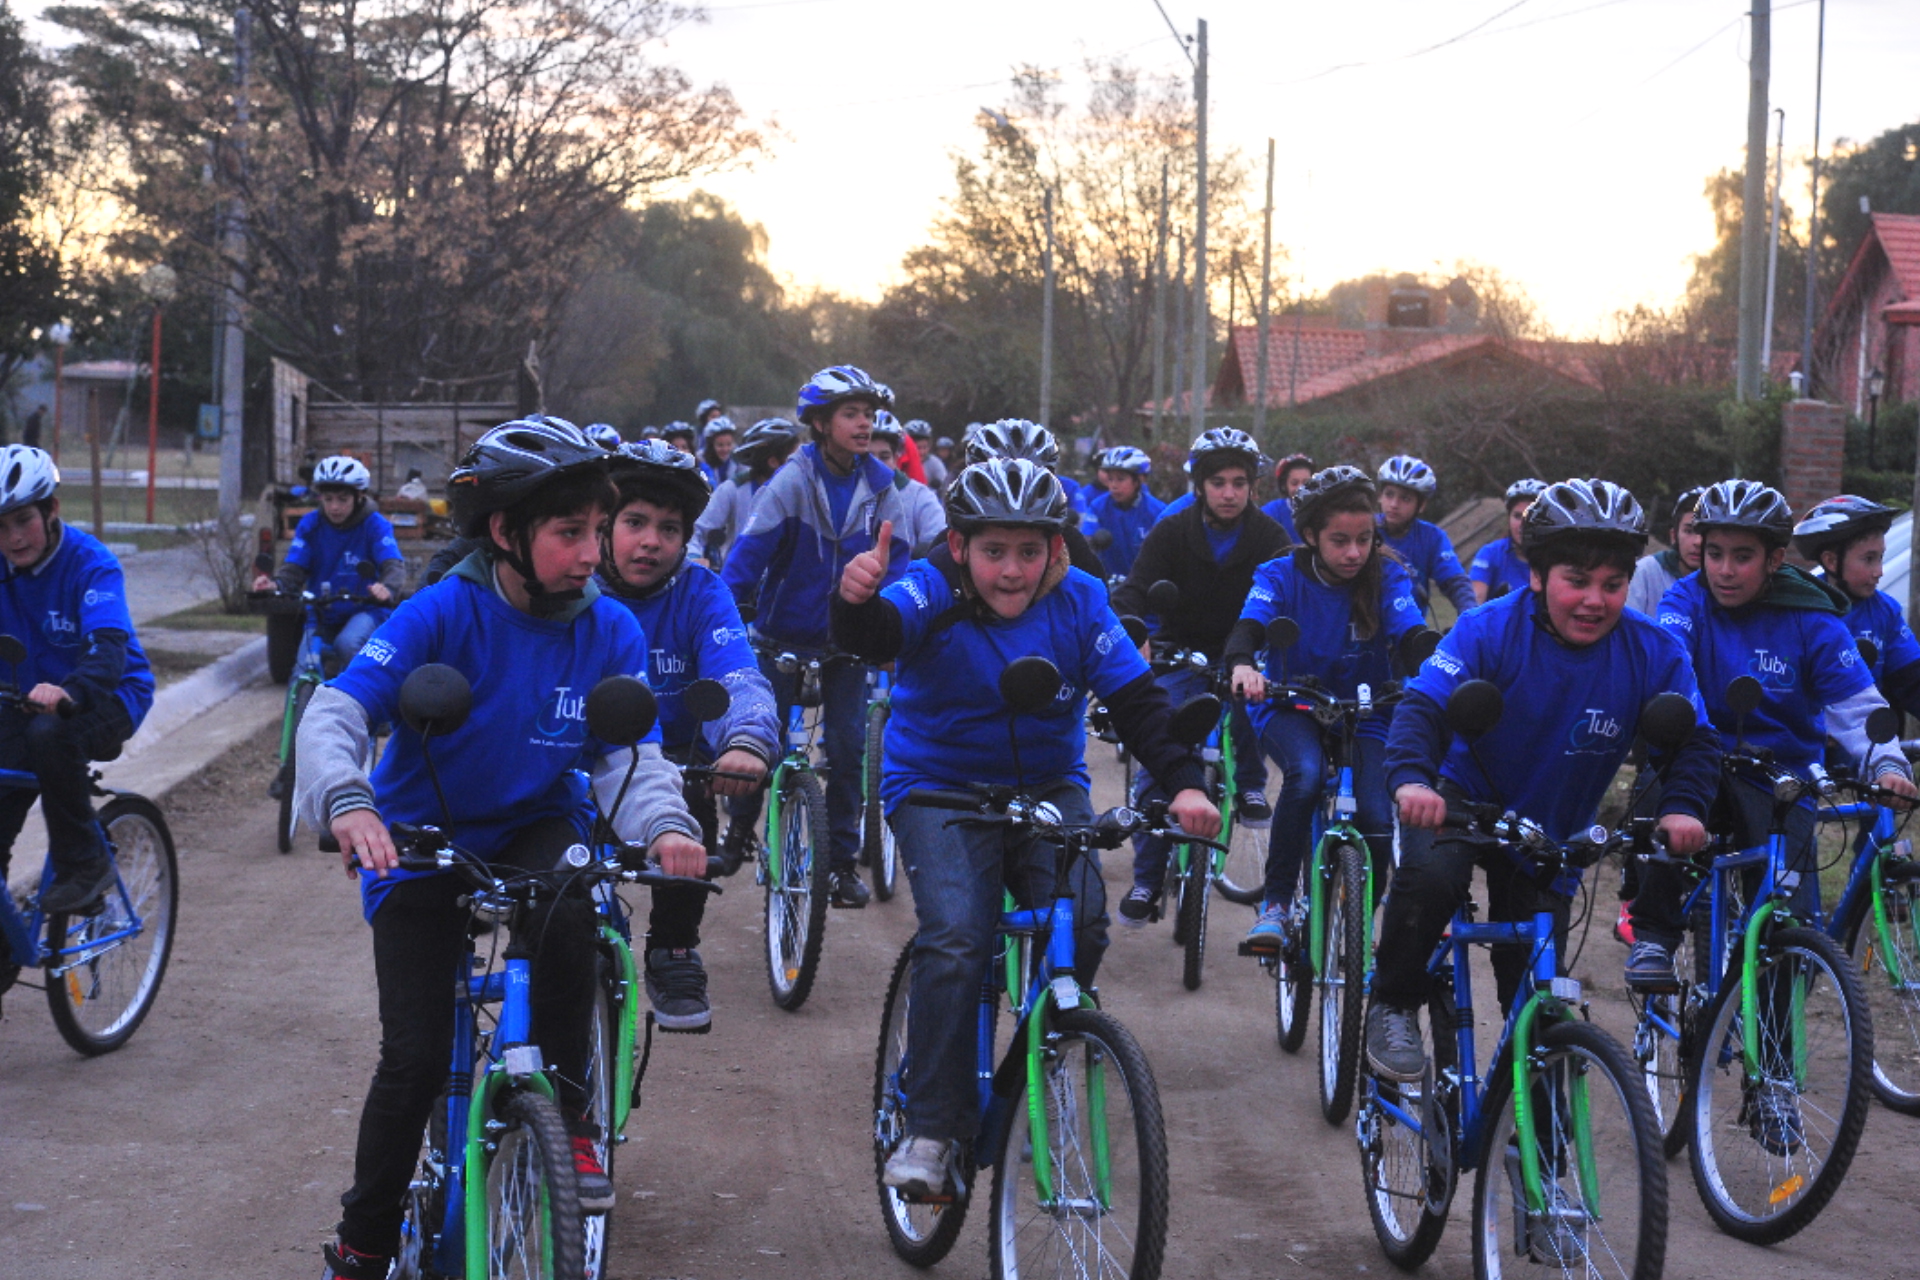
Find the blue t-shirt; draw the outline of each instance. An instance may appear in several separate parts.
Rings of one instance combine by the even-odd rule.
[[[1351,620],[1352,586],[1323,584],[1312,570],[1301,570],[1292,555],[1283,555],[1258,566],[1241,617],[1264,627],[1276,617],[1290,617],[1301,629],[1300,639],[1286,652],[1267,651],[1263,672],[1272,680],[1312,676],[1339,698],[1354,698],[1360,683],[1370,684],[1377,695],[1393,677],[1391,647],[1405,634],[1423,624],[1406,573],[1390,560],[1382,564],[1378,628],[1370,640],[1355,639]],[[1384,738],[1389,717],[1378,714],[1360,723],[1359,733],[1377,739]],[[1248,706],[1256,725],[1263,728],[1277,708],[1270,699]]]
[[[1113,541],[1097,553],[1110,576],[1125,576],[1129,571],[1142,543],[1165,505],[1143,487],[1131,506],[1122,506],[1109,491],[1093,498],[1089,506],[1090,523],[1093,529],[1108,531]]]
[[[844,525],[859,479],[858,468],[844,476],[836,474],[831,467],[821,466],[820,471],[828,499],[832,527],[837,529]]]
[[[1298,545],[1302,541],[1294,524],[1290,499],[1283,497],[1272,500],[1262,506],[1261,511],[1280,524],[1292,542]]]
[[[356,566],[363,561],[377,566],[383,562],[403,560],[390,522],[378,512],[365,510],[361,518],[345,526],[334,526],[318,509],[301,518],[286,554],[285,563],[303,568],[308,574],[306,589],[318,594],[333,592],[364,595],[369,582],[360,577]],[[369,612],[384,620],[390,611],[341,601],[328,606],[324,620],[330,625],[340,625],[359,612]]]
[[[331,685],[356,699],[372,723],[392,722],[394,732],[371,777],[383,821],[442,825],[455,845],[483,859],[497,855],[515,833],[537,820],[556,817],[573,819],[584,837],[590,828],[592,809],[583,772],[607,750],[587,734],[584,703],[591,688],[606,675],[646,676],[648,655],[644,633],[631,612],[594,590],[596,598],[571,621],[542,620],[513,607],[490,588],[465,577],[450,576],[401,605]],[[433,742],[433,759],[453,813],[448,826],[434,792],[418,735],[404,725],[398,712],[399,686],[414,668],[435,662],[449,664],[469,678],[474,710],[462,728]],[[393,871],[384,879],[362,871],[365,910],[370,919],[389,887],[409,873]],[[661,742],[657,724],[644,741]]]
[[[1413,592],[1422,609],[1426,609],[1433,583],[1447,583],[1467,576],[1445,531],[1429,521],[1414,519],[1403,534],[1397,537],[1388,532],[1383,516],[1379,522],[1384,541],[1404,560],[1413,585]],[[1525,578],[1527,572],[1523,564],[1520,575]]]
[[[702,725],[682,705],[686,688],[700,678],[718,679],[735,670],[757,670],[756,660],[733,598],[713,572],[698,564],[684,563],[667,585],[644,598],[608,597],[632,612],[650,644],[647,680],[658,700],[661,739],[669,750],[689,746],[700,736]]]
[[[1777,763],[1802,773],[1823,757],[1825,733],[1824,709],[1873,687],[1873,680],[1844,621],[1834,613],[1772,606],[1763,601],[1730,611],[1715,604],[1699,572],[1678,580],[1662,597],[1658,623],[1681,639],[1688,649],[1712,723],[1733,743],[1737,720],[1724,701],[1729,683],[1741,675],[1753,675],[1763,687],[1761,706],[1744,718],[1744,740],[1754,746],[1772,751]]]
[[[1843,621],[1854,638],[1869,640],[1878,650],[1870,672],[1877,684],[1886,673],[1898,671],[1920,661],[1920,647],[1898,604],[1885,591],[1876,591],[1872,596],[1855,602]]]
[[[1462,616],[1407,687],[1443,709],[1454,688],[1470,679],[1486,679],[1501,688],[1505,712],[1495,728],[1471,747],[1455,737],[1438,772],[1474,801],[1498,803],[1539,824],[1552,838],[1563,841],[1592,822],[1599,804],[1635,737],[1643,704],[1660,693],[1675,692],[1693,700],[1700,724],[1707,718],[1686,652],[1680,641],[1645,616],[1628,609],[1608,636],[1588,647],[1568,646],[1554,637],[1537,617],[1538,599],[1531,593],[1510,593]],[[1395,768],[1389,776],[1389,788],[1424,779]]]
[[[1225,528],[1218,528],[1209,521],[1202,521],[1203,526],[1211,552],[1216,563],[1222,562],[1230,555],[1238,540],[1241,528],[1241,522],[1236,520],[1234,524]]]
[[[933,631],[930,624],[953,605],[952,591],[938,568],[922,559],[880,594],[901,616],[903,634],[885,734],[881,790],[884,809],[891,814],[913,787],[963,787],[972,782],[1032,786],[1065,779],[1089,785],[1085,759],[1085,705],[1088,691],[1105,698],[1149,672],[1108,603],[1105,584],[1077,569],[1014,620],[967,620]],[[1014,718],[1020,772],[1016,773],[1009,731],[1009,713],[996,692],[999,675],[1014,659],[1032,654],[1049,659],[1064,678],[1050,711]]]
[[[1531,583],[1529,566],[1516,550],[1508,538],[1500,538],[1485,544],[1473,559],[1469,573],[1470,581],[1489,584],[1489,601],[1508,592],[1522,592],[1530,590]]]
[[[60,546],[33,570],[19,570],[0,558],[0,632],[16,637],[25,645],[28,657],[11,672],[22,694],[38,683],[63,684],[91,650],[91,633],[112,629],[127,635],[126,666],[116,693],[137,729],[154,700],[155,683],[130,617],[123,574],[115,557],[93,536],[62,521]]]

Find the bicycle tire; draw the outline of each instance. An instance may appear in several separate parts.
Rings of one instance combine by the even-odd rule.
[[[1863,904],[1847,934],[1846,948],[1856,973],[1860,974],[1875,1037],[1875,1053],[1870,1085],[1879,1101],[1890,1109],[1908,1115],[1920,1115],[1920,883],[1906,879],[1881,886],[1892,944],[1891,952],[1882,944],[1869,901]]]
[[[614,1089],[631,1085],[615,1079],[619,1030],[618,1003],[614,994],[617,978],[610,958],[602,952],[596,959],[594,989],[589,1025],[589,1050],[585,1086],[586,1102],[584,1118],[599,1129],[594,1146],[607,1177],[613,1178],[616,1146],[614,1127]],[[586,1280],[606,1280],[610,1229],[610,1214],[587,1215],[583,1223],[583,1264]]]
[[[1304,1042],[1312,1007],[1313,985],[1313,968],[1300,937],[1302,930],[1296,928],[1294,940],[1280,951],[1274,960],[1276,987],[1276,1021],[1279,1045],[1284,1052],[1296,1054]],[[1304,913],[1295,910],[1289,917],[1297,923],[1304,920]]]
[[[556,1102],[544,1095],[528,1089],[509,1088],[499,1103],[494,1116],[505,1125],[494,1137],[484,1174],[486,1275],[493,1280],[571,1280],[584,1274],[582,1215],[569,1135]]]
[[[1254,828],[1233,819],[1230,812],[1221,839],[1229,845],[1219,874],[1215,879],[1215,885],[1222,896],[1234,904],[1259,907],[1264,897],[1266,864],[1270,835],[1268,830]]]
[[[1794,1084],[1762,1078],[1759,1088],[1793,1091],[1792,1106],[1800,1138],[1774,1138],[1783,1151],[1772,1152],[1763,1134],[1764,1116],[1749,1088],[1741,1045],[1741,983],[1734,967],[1710,1011],[1690,1082],[1691,1162],[1695,1185],[1709,1213],[1724,1232],[1749,1243],[1772,1244],[1790,1237],[1812,1222],[1839,1188],[1857,1148],[1871,1098],[1872,1032],[1858,978],[1832,938],[1816,930],[1790,926],[1762,940],[1760,982],[1783,972],[1798,985],[1789,1001],[1790,1019],[1820,1033],[1818,1045],[1792,1051],[1797,1070]],[[1757,1028],[1762,1068],[1782,1054],[1781,1020],[1763,990],[1761,1027]],[[1812,1166],[1806,1114],[1809,1110],[1822,1119],[1830,1141],[1816,1171]],[[1808,1155],[1777,1173],[1773,1160]],[[1837,1035],[1839,1053],[1816,1051],[1832,1046]]]
[[[883,1218],[892,1247],[898,1256],[918,1269],[937,1265],[950,1251],[964,1223],[970,1199],[962,1194],[946,1204],[908,1201],[882,1182],[886,1161],[905,1138],[906,1052],[913,939],[908,940],[894,964],[884,1002],[874,1081],[874,1127],[875,1177]],[[970,1188],[973,1175],[971,1166],[962,1166],[962,1178]]]
[[[1333,874],[1322,899],[1326,913],[1325,972],[1319,976],[1321,1022],[1319,1088],[1321,1111],[1328,1124],[1339,1125],[1351,1111],[1357,1072],[1362,1018],[1366,937],[1370,915],[1366,901],[1365,852],[1343,843],[1332,851]]]
[[[1356,1128],[1367,1208],[1375,1236],[1389,1262],[1401,1271],[1415,1271],[1431,1257],[1445,1232],[1454,1190],[1453,1135],[1456,1119],[1452,1095],[1439,1092],[1437,1082],[1453,1060],[1451,1007],[1444,989],[1429,1002],[1430,1015],[1426,1032],[1429,1066],[1420,1082],[1400,1083],[1369,1076],[1370,1087],[1363,1092]],[[1420,1119],[1418,1130],[1401,1121],[1388,1104],[1407,1117]]]
[[[789,1012],[799,1009],[809,996],[817,972],[826,924],[829,894],[830,868],[824,843],[828,829],[824,795],[818,778],[808,770],[789,771],[781,803],[781,884],[766,878],[764,934],[771,994],[776,1005]]]
[[[150,1011],[167,968],[176,931],[179,892],[176,849],[160,809],[143,797],[122,793],[100,808],[99,819],[112,849],[118,878],[96,915],[54,915],[47,920],[46,935],[51,951],[81,948],[83,960],[53,954],[47,962],[45,987],[51,1015],[62,1037],[79,1053],[92,1057],[117,1049],[126,1043]],[[95,939],[110,938],[126,929],[136,914],[144,923],[139,933],[99,951],[86,950]]]
[[[1706,911],[1693,911],[1673,957],[1676,974],[1682,975],[1679,992],[1645,995],[1628,994],[1636,1016],[1631,1054],[1638,1065],[1660,1128],[1664,1155],[1671,1160],[1688,1146],[1688,1109],[1686,1088],[1710,975],[1709,939],[1710,929]]]
[[[297,609],[290,613],[269,612],[266,616],[267,660],[269,681],[274,685],[285,686],[292,677],[299,660],[305,633],[304,610]]]
[[[285,854],[292,852],[296,823],[294,808],[294,785],[296,774],[296,745],[298,728],[316,685],[310,681],[302,681],[294,696],[289,715],[292,722],[292,731],[288,737],[288,751],[281,768],[283,786],[278,802],[278,818],[276,828],[277,846],[280,853]]]
[[[1182,983],[1188,991],[1196,990],[1202,985],[1205,957],[1211,877],[1211,861],[1209,851],[1202,847],[1194,846],[1189,849],[1187,881],[1180,905],[1183,954]]]
[[[444,1091],[435,1099],[423,1141],[421,1158],[403,1203],[403,1214],[399,1246],[393,1261],[391,1280],[428,1280],[436,1273],[432,1263],[438,1248],[439,1235],[444,1222],[447,1160],[445,1152],[447,1095]]]
[[[875,702],[868,710],[864,774],[862,862],[872,869],[871,883],[873,898],[882,902],[890,900],[896,892],[898,868],[897,848],[893,834],[882,809],[880,790],[881,765],[885,727],[889,713],[888,704]]]
[[[1473,1257],[1476,1280],[1500,1280],[1514,1260],[1530,1274],[1570,1272],[1597,1280],[1658,1280],[1664,1268],[1668,1221],[1668,1187],[1658,1121],[1637,1064],[1620,1044],[1598,1027],[1580,1021],[1561,1021],[1545,1028],[1531,1073],[1542,1190],[1549,1208],[1536,1217],[1524,1208],[1510,1066],[1502,1059],[1491,1076],[1485,1104],[1493,1122],[1476,1178],[1473,1223]],[[1588,1135],[1589,1158],[1578,1159],[1576,1131],[1583,1125]],[[1574,1102],[1576,1091],[1585,1093],[1585,1107]]]
[[[1093,1275],[1158,1280],[1164,1259],[1168,1204],[1167,1147],[1157,1085],[1143,1052],[1125,1028],[1104,1012],[1084,1008],[1053,1013],[1049,1054],[1029,1077],[1017,1104],[1005,1152],[995,1165],[989,1228],[991,1273],[995,1280]],[[1058,1210],[1042,1207],[1037,1198],[1031,1145],[1030,1090],[1044,1088],[1042,1106],[1050,1119],[1049,1140]],[[1105,1196],[1086,1172],[1096,1164],[1091,1133],[1095,1089],[1081,1082],[1097,1080],[1108,1156]],[[1131,1143],[1113,1135],[1130,1131]]]

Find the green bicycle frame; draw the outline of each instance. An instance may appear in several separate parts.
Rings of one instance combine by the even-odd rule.
[[[630,1116],[634,1084],[634,1054],[640,1026],[639,1000],[635,997],[639,987],[636,961],[631,946],[614,928],[602,926],[601,938],[612,950],[618,963],[622,994],[617,1040],[612,1095],[612,1129],[615,1134],[622,1132]]]
[[[1350,823],[1338,822],[1327,828],[1313,850],[1309,868],[1309,948],[1310,962],[1316,974],[1325,974],[1326,921],[1325,884],[1336,872],[1327,857],[1328,849],[1345,842],[1363,853],[1364,889],[1367,912],[1371,914],[1375,890],[1373,860],[1363,836]],[[1363,972],[1371,971],[1372,940],[1371,929],[1362,932]]]
[[[488,1164],[486,1118],[492,1109],[494,1096],[509,1079],[504,1070],[487,1070],[477,1082],[471,1097],[464,1164],[466,1175],[464,1191],[465,1261],[468,1280],[488,1280],[486,1204],[486,1172]],[[543,1072],[521,1077],[519,1082],[551,1098],[555,1097],[552,1083]],[[551,1222],[543,1233],[543,1244],[550,1250]],[[542,1217],[550,1216],[550,1205],[543,1196]],[[542,1258],[547,1272],[551,1272],[552,1260],[550,1254]]]
[[[1885,898],[1886,863],[1892,851],[1892,844],[1881,843],[1876,846],[1875,863],[1871,873],[1871,900],[1875,931],[1892,982],[1896,990],[1911,990],[1920,979],[1920,975],[1906,972],[1906,959],[1894,936]]]
[[[1768,900],[1759,906],[1749,920],[1741,941],[1743,961],[1741,979],[1742,1050],[1745,1068],[1749,1074],[1761,1074],[1758,1015],[1759,997],[1756,973],[1761,935],[1765,925],[1776,919],[1791,923],[1791,918],[1781,911],[1778,901]],[[1804,997],[1801,984],[1795,983],[1792,1012],[1796,1083],[1804,1083]]]
[[[1523,1188],[1529,1213],[1541,1213],[1547,1205],[1541,1177],[1537,1127],[1529,1075],[1534,1066],[1532,1049],[1525,1053],[1511,1052],[1512,1090],[1516,1140],[1519,1146]],[[1598,1217],[1598,1176],[1594,1158],[1589,1089],[1584,1074],[1578,1074],[1570,1083],[1570,1099],[1576,1160],[1586,1208],[1592,1216]],[[1534,1045],[1534,1028],[1544,1005],[1554,1021],[1574,1020],[1573,1012],[1559,999],[1544,997],[1537,990],[1516,1016],[1511,1045]]]
[[[776,886],[782,884],[783,851],[780,844],[780,833],[782,829],[782,803],[787,775],[794,769],[807,767],[790,754],[776,764],[767,789],[763,834],[764,868],[768,883]]]
[[[1230,706],[1223,710],[1218,729],[1220,741],[1219,754],[1220,794],[1217,804],[1222,825],[1218,839],[1221,844],[1230,846],[1237,798],[1236,764],[1233,750],[1230,720],[1232,710]],[[1175,846],[1175,868],[1177,876],[1184,878],[1189,870],[1192,846],[1183,842]],[[1217,879],[1224,870],[1226,855],[1224,851],[1209,849],[1211,877]]]
[[[1039,989],[1031,1006],[1024,1005],[1027,971],[1031,958],[1031,938],[1023,935],[1005,949],[1005,976],[1011,1009],[1025,1033],[1026,1098],[1032,1150],[1032,1168],[1039,1203],[1050,1204],[1054,1197],[1054,1179],[1046,1104],[1035,1084],[1042,1079],[1041,1068],[1046,1050],[1047,1012],[1055,1001],[1052,985]],[[1095,1176],[1103,1208],[1112,1207],[1110,1141],[1106,1126],[1104,1073],[1096,1066],[1089,1074],[1087,1085],[1090,1106],[1090,1135],[1096,1163]],[[1019,909],[1010,893],[1003,893],[1003,911]],[[1081,989],[1079,1007],[1097,1007],[1091,996]]]
[[[301,673],[289,682],[286,693],[280,737],[278,760],[283,766],[293,752],[296,729],[293,713],[300,691],[303,687],[316,686],[323,682],[318,677],[307,673]]]

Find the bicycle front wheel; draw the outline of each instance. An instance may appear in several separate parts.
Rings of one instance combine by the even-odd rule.
[[[1321,1109],[1328,1123],[1338,1125],[1350,1112],[1358,1063],[1369,917],[1365,881],[1366,853],[1344,843],[1334,849],[1331,864],[1334,873],[1323,891],[1322,904],[1326,915],[1325,970],[1318,983],[1321,992],[1319,1089]]]
[[[872,890],[875,900],[886,901],[893,897],[896,889],[898,866],[897,849],[892,831],[883,814],[880,792],[881,765],[885,727],[889,712],[887,703],[875,703],[868,708],[864,773],[862,861],[872,869]]]
[[[1300,938],[1299,924],[1305,919],[1304,911],[1294,910],[1289,917],[1295,924],[1295,933],[1289,945],[1283,947],[1274,960],[1276,983],[1276,1018],[1280,1048],[1289,1054],[1296,1053],[1303,1044],[1311,1011],[1314,976],[1309,954]]]
[[[112,851],[118,878],[96,915],[55,915],[47,921],[47,939],[52,955],[47,964],[46,989],[51,1015],[63,1038],[80,1053],[93,1056],[117,1049],[131,1037],[151,1008],[169,962],[176,925],[178,898],[177,861],[171,834],[158,808],[145,798],[122,794],[101,807],[99,819]]]
[[[557,1105],[548,1097],[522,1088],[506,1092],[495,1118],[503,1125],[484,1173],[486,1221],[486,1275],[492,1280],[572,1280],[584,1274],[583,1228],[569,1136]]]
[[[893,1249],[904,1260],[915,1267],[931,1267],[943,1259],[951,1249],[964,1222],[968,1206],[965,1195],[942,1201],[909,1200],[881,1180],[887,1160],[907,1137],[905,1109],[911,1083],[907,1044],[910,1008],[910,988],[914,942],[910,938],[895,962],[883,1007],[882,1027],[875,1069],[874,1114],[875,1174],[883,1217]],[[971,1169],[964,1169],[963,1176],[971,1183]]]
[[[1756,981],[1756,1061],[1751,1072],[1745,1060],[1740,971],[1733,970],[1711,1009],[1690,1084],[1691,1159],[1695,1184],[1712,1218],[1729,1234],[1753,1244],[1771,1244],[1792,1236],[1811,1222],[1835,1193],[1851,1162],[1866,1119],[1873,1054],[1871,1029],[1858,978],[1830,937],[1811,929],[1796,927],[1777,930],[1762,943]]]
[[[1258,906],[1263,897],[1270,832],[1230,820],[1222,837],[1229,847],[1215,883],[1223,897],[1236,904]]]
[[[594,1146],[608,1178],[613,1177],[615,1149],[614,1090],[630,1084],[616,1079],[620,1022],[613,992],[617,978],[611,961],[604,953],[597,958],[594,991],[589,1023],[585,1119],[599,1130]],[[586,1280],[603,1280],[607,1273],[609,1215],[595,1214],[584,1219],[582,1240]]]
[[[788,1011],[800,1009],[810,993],[819,963],[828,908],[830,871],[825,843],[828,830],[824,795],[818,778],[806,770],[788,772],[781,798],[779,876],[766,878],[765,935],[770,987],[775,1004]]]
[[[294,783],[297,769],[296,744],[298,727],[316,686],[313,682],[303,679],[297,687],[287,714],[291,723],[288,739],[288,748],[280,776],[281,785],[276,832],[278,851],[284,854],[291,852],[297,821],[294,809]]]
[[[1157,1087],[1143,1052],[1130,1034],[1109,1015],[1089,1008],[1056,1012],[1051,1041],[1019,1100],[1005,1151],[995,1168],[990,1226],[990,1256],[995,1280],[1054,1277],[1156,1280],[1164,1258],[1168,1202],[1167,1146]],[[1035,1141],[1034,1114],[1045,1123],[1044,1142]]]
[[[1538,1169],[1538,1200],[1529,1201],[1513,1103],[1512,1072],[1503,1064],[1497,1068],[1485,1099],[1493,1124],[1475,1185],[1473,1256],[1477,1280],[1493,1280],[1507,1274],[1580,1276],[1601,1280],[1658,1280],[1664,1265],[1668,1208],[1666,1170],[1655,1112],[1636,1065],[1622,1047],[1602,1030],[1584,1022],[1559,1022],[1544,1031],[1537,1069],[1529,1071],[1533,1114],[1532,1137]]]
[[[1438,1076],[1453,1060],[1451,1007],[1444,994],[1429,1001],[1431,1015],[1426,1033],[1430,1064],[1421,1081],[1401,1083],[1370,1076],[1362,1086],[1357,1131],[1368,1212],[1377,1239],[1390,1263],[1409,1272],[1421,1266],[1435,1251],[1446,1227],[1454,1188],[1453,1141],[1455,1117],[1451,1102],[1437,1091]]]
[[[1210,851],[1198,846],[1189,847],[1186,883],[1179,906],[1183,951],[1183,984],[1187,990],[1197,990],[1203,979],[1211,879],[1211,864]]]
[[[1909,877],[1881,885],[1886,927],[1883,937],[1870,903],[1851,928],[1847,945],[1871,1016],[1875,1043],[1872,1082],[1873,1093],[1889,1108],[1910,1115],[1920,1115],[1920,883]]]

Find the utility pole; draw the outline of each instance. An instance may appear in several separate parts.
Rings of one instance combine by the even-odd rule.
[[[1055,286],[1053,209],[1054,193],[1050,186],[1044,198],[1045,244],[1043,267],[1042,339],[1040,362],[1040,399],[1038,423],[1046,427],[1049,422],[1053,355],[1054,298]]]
[[[1263,229],[1262,276],[1260,290],[1258,321],[1257,385],[1253,423],[1255,440],[1263,442],[1266,420],[1269,365],[1268,339],[1270,324],[1271,244],[1275,155],[1274,139],[1268,138]]]
[[[1821,98],[1823,85],[1825,0],[1819,0],[1816,64],[1816,90],[1813,127],[1813,148],[1810,162],[1811,196],[1806,254],[1802,344],[1801,349],[1802,395],[1807,398],[1815,398],[1813,354],[1813,337],[1815,328],[1818,248],[1819,240],[1819,175]],[[1913,575],[1915,583],[1920,583],[1920,575]],[[1916,510],[1915,518],[1920,521],[1920,510]]]
[[[1189,325],[1191,293],[1187,279],[1187,247],[1183,236],[1175,234],[1177,268],[1171,285],[1175,292],[1177,311],[1173,353],[1172,404],[1170,408],[1178,419],[1178,398],[1184,388],[1191,329]]]
[[[1167,259],[1166,253],[1169,230],[1168,162],[1163,159],[1160,207],[1154,260],[1152,334],[1152,408],[1150,437],[1155,441],[1159,439],[1163,401],[1166,393],[1165,374]]]
[[[1736,395],[1741,401],[1756,398],[1761,390],[1760,356],[1764,321],[1763,299],[1765,259],[1763,206],[1766,198],[1765,179],[1770,61],[1770,0],[1753,0],[1751,11],[1751,39],[1748,129],[1743,194],[1736,372]]]
[[[1208,28],[1205,19],[1197,21],[1196,57],[1194,85],[1197,126],[1196,164],[1196,224],[1194,236],[1195,262],[1193,280],[1193,358],[1191,364],[1191,428],[1196,439],[1205,429],[1205,394],[1208,337],[1210,328],[1207,301],[1207,220],[1208,214],[1207,161],[1208,91]]]
[[[1784,108],[1774,110],[1777,118],[1774,176],[1768,231],[1768,259],[1765,298],[1765,312],[1760,361],[1763,376],[1771,377],[1775,305],[1778,263],[1778,246],[1781,210],[1781,188],[1783,173],[1784,141]]]
[[[246,133],[249,121],[248,70],[250,51],[250,12],[244,5],[235,10],[234,126],[228,160],[232,185],[222,235],[222,252],[229,264],[229,280],[220,308],[221,343],[216,382],[221,406],[219,513],[223,520],[236,518],[242,504],[243,426],[245,382],[245,362],[242,305],[245,287],[246,209],[242,194],[246,161]]]

